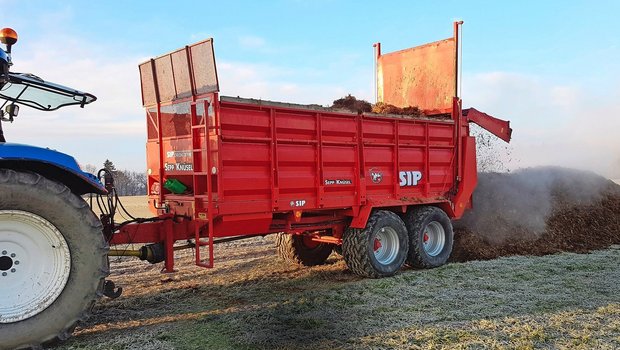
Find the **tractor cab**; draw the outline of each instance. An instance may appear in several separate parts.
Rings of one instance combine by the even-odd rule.
[[[21,73],[9,72],[12,65],[11,54],[11,48],[17,41],[18,35],[12,28],[4,28],[0,30],[0,42],[6,45],[6,49],[0,49],[0,99],[3,100],[0,106],[0,121],[6,121],[13,122],[19,111],[19,106],[22,105],[45,111],[53,111],[65,106],[76,105],[83,107],[97,99],[94,95],[76,90],[72,88],[45,81],[37,76],[29,73]],[[2,134],[1,124],[0,126],[0,142],[4,142],[4,138]]]
[[[44,111],[53,111],[65,106],[76,105],[83,107],[97,99],[94,95],[46,81],[32,74],[10,72],[12,64],[11,48],[17,41],[18,35],[12,28],[2,28],[0,32],[0,42],[6,46],[0,49],[0,172],[6,169],[35,172],[45,177],[62,183],[67,186],[75,193],[106,193],[105,189],[97,177],[81,170],[77,162],[73,157],[51,149],[15,143],[6,142],[2,127],[2,122],[13,122],[22,105]]]

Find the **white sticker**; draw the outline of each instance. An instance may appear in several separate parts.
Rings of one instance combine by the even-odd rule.
[[[398,184],[402,187],[407,186],[416,186],[422,178],[422,173],[419,171],[400,171],[399,174],[400,183]]]

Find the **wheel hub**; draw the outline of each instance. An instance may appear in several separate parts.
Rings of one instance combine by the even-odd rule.
[[[57,228],[44,218],[32,213],[16,210],[0,210],[0,296],[0,324],[16,322],[29,318],[43,311],[55,301],[61,293],[69,279],[71,258],[69,248],[63,236]]]
[[[380,229],[377,233],[373,242],[373,249],[376,260],[383,265],[387,265],[393,262],[396,258],[398,254],[399,248],[399,243],[398,236],[396,232],[393,228],[389,227],[385,227]]]
[[[424,250],[428,255],[433,257],[439,255],[444,250],[445,242],[445,231],[443,227],[440,223],[436,221],[431,221],[427,226],[425,231],[423,235],[423,246]]]
[[[374,243],[373,249],[375,252],[381,248],[382,246],[382,245],[379,239],[377,238],[375,238]]]
[[[15,253],[10,253],[6,251],[2,251],[2,255],[0,257],[0,277],[6,277],[10,273],[14,273],[17,271],[16,266],[20,264],[20,261],[16,259],[17,257]]]
[[[14,263],[13,264],[13,259],[7,256],[1,256],[0,259],[0,271],[5,271],[10,270]]]

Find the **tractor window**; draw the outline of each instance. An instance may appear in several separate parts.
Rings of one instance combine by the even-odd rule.
[[[71,88],[45,81],[35,75],[20,73],[9,73],[9,81],[0,90],[0,98],[37,109],[45,111],[52,111],[65,106],[74,105],[80,105],[81,107],[96,100],[95,96],[75,90]]]

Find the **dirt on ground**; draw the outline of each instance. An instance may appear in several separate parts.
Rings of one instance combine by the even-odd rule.
[[[464,216],[463,220],[455,224],[455,241],[451,261],[487,260],[509,255],[531,255],[538,256],[563,252],[583,253],[620,243],[620,186],[611,181],[591,173],[559,168],[545,167],[531,169],[511,174],[481,174],[478,188],[474,196],[474,209]]]

